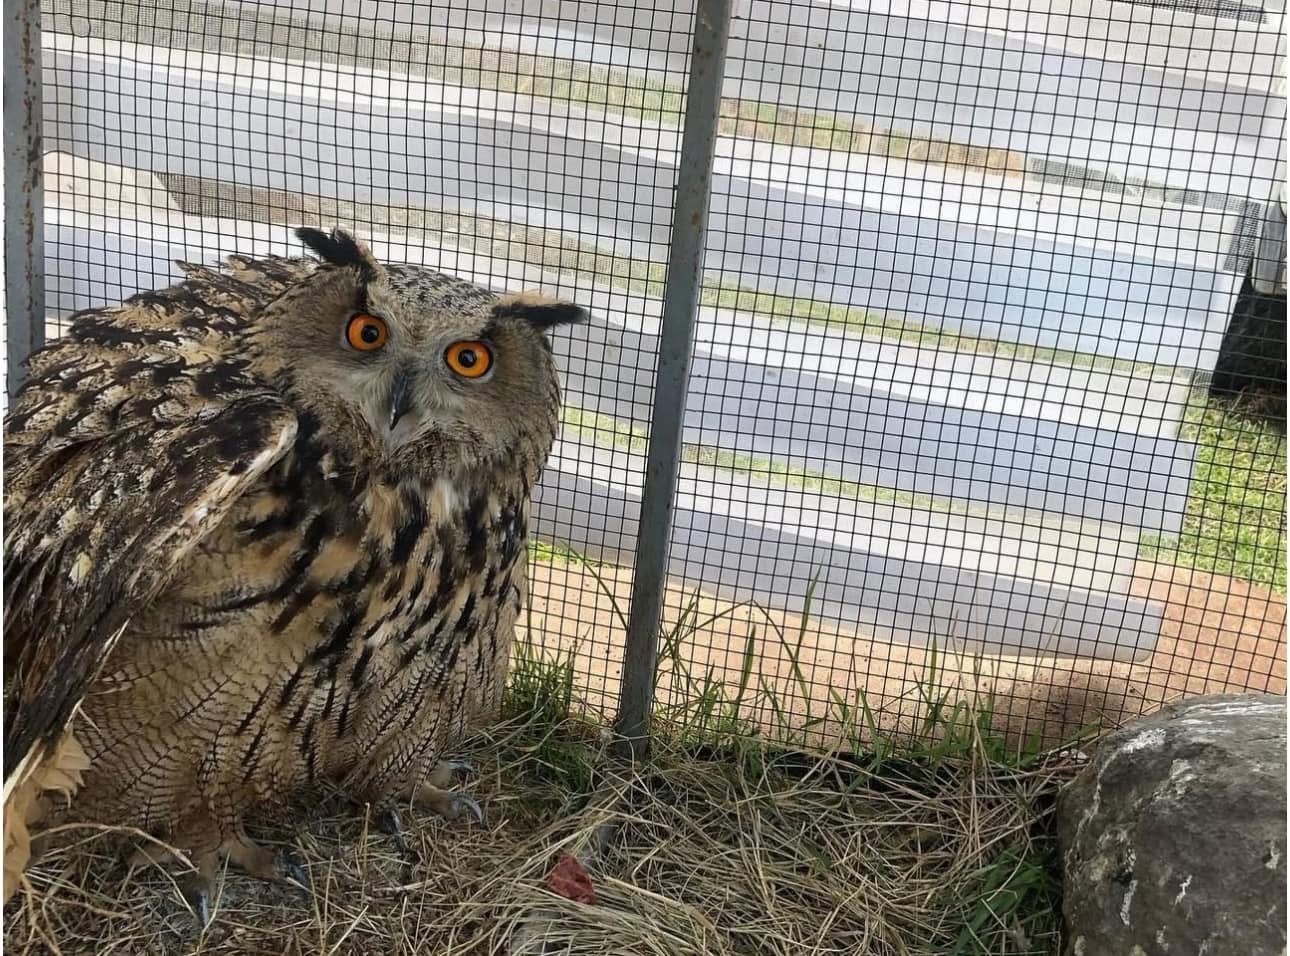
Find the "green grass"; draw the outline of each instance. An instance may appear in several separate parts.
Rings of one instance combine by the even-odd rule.
[[[718,130],[721,135],[791,146],[845,153],[876,155],[929,164],[976,169],[1002,175],[1020,175],[1025,167],[1025,155],[1009,150],[970,146],[941,139],[914,136],[897,130],[882,128],[833,114],[816,113],[749,99],[723,98],[721,102]]]
[[[903,492],[876,485],[836,478],[816,470],[789,464],[779,460],[711,447],[687,444],[682,447],[682,460],[740,474],[744,474],[780,487],[826,493],[853,500],[900,505],[944,512],[959,510],[946,501],[926,495]]]
[[[564,428],[575,432],[580,436],[602,446],[639,455],[646,455],[648,448],[648,432],[640,425],[623,421],[613,416],[584,409],[577,405],[566,402],[562,408],[561,421]]]
[[[577,558],[576,554],[569,546],[556,542],[549,542],[537,539],[530,539],[528,546],[529,555],[532,560],[548,563],[567,565],[573,563]]]
[[[963,917],[962,927],[949,952],[954,956],[990,956],[1002,952],[1017,952],[1017,940],[1056,935],[1054,908],[1060,898],[1060,859],[1051,845],[1037,852],[1023,840],[1007,845],[996,857],[978,869],[976,880],[960,893]],[[1007,950],[997,948],[1002,941],[1012,944]]]
[[[765,457],[687,443],[682,446],[681,460],[747,476],[778,487],[822,492],[853,500],[920,508],[933,511],[967,513],[978,509],[925,495],[893,490],[877,485],[836,478],[817,470]],[[605,447],[640,455],[646,454],[648,449],[648,433],[642,426],[622,421],[612,416],[587,410],[567,402],[562,409],[562,422],[565,428],[584,439]]]
[[[1286,592],[1286,520],[1287,452],[1285,428],[1253,414],[1239,401],[1210,398],[1198,390],[1186,409],[1181,437],[1199,444],[1182,533],[1176,538],[1143,537],[1143,557],[1239,578]]]
[[[591,727],[577,713],[577,678],[572,655],[546,653],[529,641],[519,639],[515,646],[503,700],[504,719],[525,726],[526,751],[521,778],[526,809],[531,813],[555,812],[576,803],[592,791],[597,756]]]

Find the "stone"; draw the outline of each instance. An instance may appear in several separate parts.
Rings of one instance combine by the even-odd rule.
[[[1266,695],[1223,695],[1190,699],[1135,722],[1103,740],[1090,762],[1058,797],[1057,826],[1063,861],[1067,956],[1284,956],[1286,949],[1286,772],[1286,697]]]

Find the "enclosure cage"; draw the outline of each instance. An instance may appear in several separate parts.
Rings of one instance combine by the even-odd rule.
[[[174,282],[176,260],[301,253],[293,227],[350,225],[385,259],[421,263],[504,291],[540,287],[588,306],[593,321],[555,336],[564,392],[562,434],[535,495],[527,640],[572,661],[585,708],[628,729],[706,699],[769,733],[916,733],[921,696],[983,695],[1008,733],[1056,739],[1204,690],[1285,690],[1284,15],[1281,0],[653,0],[262,0],[5,0],[6,284],[10,390],[28,349],[63,329],[73,312]]]

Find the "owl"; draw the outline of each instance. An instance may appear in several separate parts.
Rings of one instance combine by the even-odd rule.
[[[135,826],[161,836],[195,864],[186,889],[204,907],[221,858],[267,880],[284,878],[283,862],[250,840],[242,824],[248,810],[328,782],[382,812],[415,802],[452,814],[463,804],[445,789],[453,766],[443,755],[468,727],[495,714],[522,601],[530,495],[557,435],[560,395],[549,333],[586,317],[578,306],[532,294],[505,296],[419,266],[381,264],[351,233],[300,229],[296,235],[318,258],[232,258],[223,270],[180,263],[186,281],[75,317],[68,334],[31,356],[30,373],[5,420],[4,589],[6,900],[28,852],[26,826],[41,815]],[[74,792],[70,809],[57,791]]]

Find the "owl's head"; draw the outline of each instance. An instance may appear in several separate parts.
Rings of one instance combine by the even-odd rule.
[[[259,362],[296,402],[315,416],[333,439],[352,443],[354,451],[399,466],[469,464],[508,461],[518,466],[545,459],[556,434],[559,405],[558,377],[547,336],[555,326],[585,320],[585,312],[575,305],[530,294],[500,297],[474,284],[418,266],[379,264],[364,245],[344,230],[299,229],[296,235],[322,260],[318,268],[265,309],[256,324]]]

